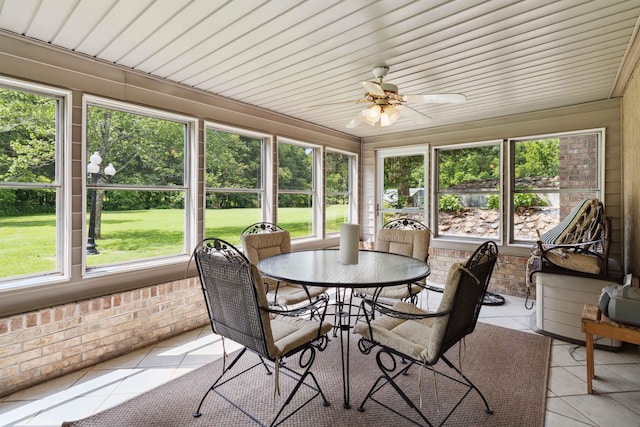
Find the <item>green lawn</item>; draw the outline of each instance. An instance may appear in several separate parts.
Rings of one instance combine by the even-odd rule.
[[[98,255],[87,256],[87,266],[94,266],[183,253],[184,211],[176,209],[157,210],[102,212],[102,238],[96,240],[99,251]],[[0,217],[0,260],[0,278],[55,271],[55,255],[56,251],[55,214],[14,217]],[[240,233],[250,224],[259,221],[260,209],[227,209],[223,210],[208,210],[206,214],[206,237],[219,237],[233,244],[240,244]],[[282,218],[280,225],[291,232],[293,238],[310,235],[310,208],[280,208],[279,213]],[[338,232],[341,220],[346,214],[347,207],[343,205],[327,206],[327,233]]]

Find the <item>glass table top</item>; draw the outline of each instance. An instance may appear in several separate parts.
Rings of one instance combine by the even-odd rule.
[[[299,284],[336,287],[351,287],[351,288],[393,285],[416,281],[430,275],[430,268],[424,261],[401,255],[383,252],[360,250],[358,264],[341,264],[338,260],[339,251],[335,249],[318,249],[292,252],[276,255],[262,260],[256,265],[263,275],[276,279]]]

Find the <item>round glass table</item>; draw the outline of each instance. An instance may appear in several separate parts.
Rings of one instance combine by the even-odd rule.
[[[339,249],[318,249],[292,252],[276,255],[262,260],[256,265],[262,274],[273,279],[309,286],[338,287],[336,294],[336,306],[348,310],[346,315],[335,316],[339,324],[335,325],[341,332],[344,407],[349,409],[349,341],[351,322],[352,292],[341,292],[340,288],[345,289],[391,286],[419,281],[430,274],[430,267],[423,261],[409,257],[392,253],[364,250],[359,250],[358,264],[340,264],[339,259]]]

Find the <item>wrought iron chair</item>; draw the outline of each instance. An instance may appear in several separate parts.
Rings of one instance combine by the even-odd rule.
[[[400,218],[388,222],[376,233],[375,250],[405,255],[428,262],[431,231],[423,223],[407,218]],[[397,301],[408,301],[415,305],[418,301],[418,295],[426,286],[426,279],[422,281],[381,288],[365,288],[354,290],[356,296],[363,298],[369,297],[377,299],[378,302],[385,303],[390,305]]]
[[[320,298],[313,304],[297,310],[306,312],[313,311],[318,321],[284,315],[291,313],[270,308],[265,297],[264,285],[259,271],[247,258],[232,245],[220,239],[212,238],[200,242],[193,255],[197,266],[209,318],[214,333],[244,346],[230,363],[223,364],[223,371],[202,398],[193,417],[200,417],[203,404],[210,391],[216,393],[258,423],[263,423],[223,394],[218,388],[256,367],[264,366],[271,375],[270,364],[275,368],[275,387],[278,392],[278,377],[281,370],[286,370],[287,375],[297,378],[297,382],[269,425],[278,425],[319,395],[325,406],[329,404],[311,370],[317,350],[325,350],[328,340],[327,333],[333,326],[324,320],[328,298]],[[294,410],[285,413],[285,409],[302,385],[312,390],[312,396]],[[240,372],[233,367],[248,351],[257,354],[259,361]],[[284,363],[284,359],[299,354],[300,373]]]
[[[251,225],[242,232],[241,237],[244,252],[251,263],[256,264],[263,259],[275,255],[292,251],[290,233],[279,226],[268,222],[260,222]],[[282,307],[293,307],[299,304],[307,304],[326,294],[327,287],[311,287],[279,281],[264,277],[264,281],[267,286],[267,298],[270,305]]]
[[[498,256],[497,245],[493,242],[489,241],[482,244],[472,255],[465,264],[455,264],[450,268],[442,300],[436,312],[428,312],[406,302],[398,302],[392,308],[370,299],[363,300],[361,304],[371,306],[365,312],[367,321],[356,324],[355,331],[362,336],[359,342],[359,348],[365,354],[369,354],[374,347],[379,347],[376,358],[377,364],[382,373],[375,382],[358,409],[364,411],[365,403],[370,399],[412,422],[419,425],[424,422],[428,425],[432,425],[421,409],[403,390],[397,380],[400,375],[412,380],[408,375],[409,368],[414,365],[423,366],[464,386],[467,390],[440,422],[446,421],[469,393],[474,390],[479,394],[485,404],[485,413],[493,413],[488,403],[480,391],[445,355],[447,351],[475,329],[483,298]],[[403,399],[420,417],[420,421],[416,422],[407,416],[402,409],[395,409],[377,398],[376,393],[390,384]],[[437,372],[434,366],[441,359],[455,374]],[[397,365],[395,357],[409,361],[409,365]],[[373,313],[374,309],[384,314],[374,319],[368,313]],[[416,376],[416,383],[421,380]],[[391,359],[385,361],[385,356]]]

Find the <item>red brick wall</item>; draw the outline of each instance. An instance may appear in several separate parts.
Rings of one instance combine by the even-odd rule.
[[[130,352],[192,329],[203,326],[208,322],[198,278],[191,278],[49,308],[0,319],[0,397],[41,382],[69,373]]]
[[[492,292],[521,297],[525,297],[527,289],[525,280],[527,257],[507,255],[499,255],[499,257],[488,288]],[[432,270],[428,280],[431,283],[442,285],[445,283],[448,270],[453,263],[458,262],[465,262],[471,254],[471,251],[435,248],[431,247],[430,252],[429,261]],[[535,287],[531,287],[532,297],[535,298]]]
[[[597,136],[593,134],[575,135],[560,138],[560,150],[559,154],[560,160],[559,183],[560,189],[593,188],[597,186],[598,180],[598,173],[596,165],[597,153]],[[594,197],[594,194],[584,193],[565,193],[561,194],[560,209],[560,219],[564,219],[573,208],[582,200],[589,197]]]

